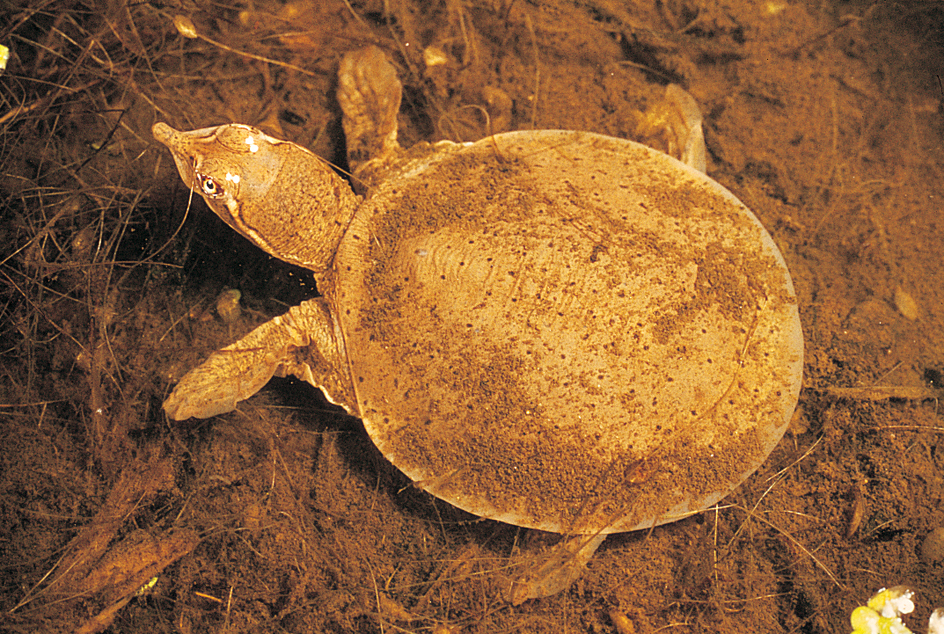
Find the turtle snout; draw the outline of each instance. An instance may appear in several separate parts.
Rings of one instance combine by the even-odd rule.
[[[179,132],[163,122],[157,122],[152,127],[152,133],[155,139],[164,145],[169,146],[173,143],[173,139],[180,134]]]

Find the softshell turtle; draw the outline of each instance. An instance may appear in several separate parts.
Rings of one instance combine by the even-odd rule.
[[[549,532],[588,536],[580,543],[584,560],[606,534],[667,523],[714,505],[757,468],[783,435],[797,401],[801,378],[802,340],[794,289],[782,256],[760,222],[733,194],[698,170],[642,144],[586,132],[548,130],[501,133],[473,143],[421,145],[403,151],[396,141],[401,85],[382,51],[373,47],[345,56],[339,72],[339,95],[354,181],[366,193],[362,198],[321,159],[306,149],[237,123],[182,133],[158,122],[153,135],[171,150],[182,178],[228,224],[276,258],[311,269],[323,296],[295,306],[209,358],[181,380],[163,406],[170,418],[208,417],[232,410],[274,376],[295,375],[323,390],[328,399],[360,418],[378,450],[422,489],[475,515]],[[551,593],[567,584],[534,580],[514,600]]]

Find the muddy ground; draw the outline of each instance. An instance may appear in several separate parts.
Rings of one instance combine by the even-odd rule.
[[[934,606],[944,606],[944,562],[921,556],[921,542],[944,521],[944,427],[938,398],[944,375],[944,225],[941,215],[944,5],[930,0],[894,2],[665,0],[632,2],[333,0],[282,6],[199,2],[34,2],[0,8],[0,41],[11,53],[0,83],[0,436],[0,629],[13,632],[808,632],[849,632],[849,613],[880,587],[905,583],[916,590],[917,609],[907,622],[919,631]],[[300,143],[342,167],[346,165],[339,107],[333,96],[340,56],[367,43],[381,46],[394,60],[405,86],[400,141],[474,140],[502,130],[560,127],[634,138],[639,117],[672,81],[688,89],[704,112],[709,173],[755,211],[784,254],[796,285],[806,344],[804,391],[787,435],[759,471],[714,509],[667,526],[608,538],[579,581],[560,595],[512,606],[502,599],[513,572],[532,556],[521,529],[465,515],[415,489],[375,451],[361,426],[303,383],[280,379],[230,414],[202,421],[168,422],[159,405],[185,370],[257,324],[316,293],[309,274],[263,255],[189,196],[149,129],[156,120],[189,129],[238,120]],[[217,300],[227,288],[242,291],[239,315],[217,311]]]

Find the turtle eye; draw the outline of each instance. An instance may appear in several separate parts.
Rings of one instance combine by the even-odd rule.
[[[220,198],[225,192],[225,188],[219,181],[209,176],[197,173],[197,181],[203,194],[212,198]]]

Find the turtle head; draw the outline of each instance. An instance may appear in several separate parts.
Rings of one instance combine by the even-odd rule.
[[[319,277],[327,270],[359,201],[350,188],[324,161],[308,150],[293,143],[273,138],[248,125],[229,124],[185,132],[178,131],[163,123],[156,123],[152,129],[153,135],[171,151],[181,177],[187,187],[201,195],[212,210],[231,227],[273,256],[313,270]]]

